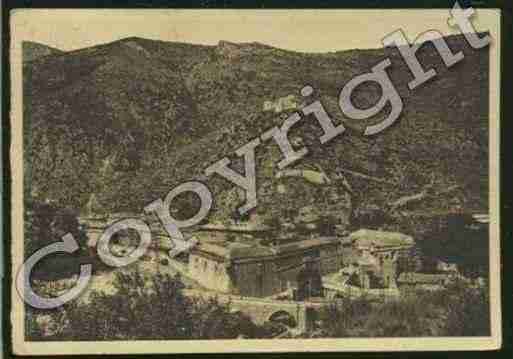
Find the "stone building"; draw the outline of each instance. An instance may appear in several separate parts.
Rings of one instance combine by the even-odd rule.
[[[399,288],[403,291],[414,291],[419,289],[432,291],[436,290],[440,290],[444,288],[453,281],[456,275],[444,273],[422,273],[408,272],[404,272],[399,275],[397,280]]]
[[[320,280],[322,275],[338,271],[341,267],[341,260],[339,248],[339,241],[336,237],[299,238],[292,242],[283,243],[278,240],[266,245],[261,244],[257,239],[250,235],[238,233],[209,231],[211,232],[195,233],[200,242],[191,252],[188,259],[189,275],[205,288],[222,292],[252,297],[266,297],[290,290],[295,290],[297,294],[303,298],[320,294],[321,290]]]
[[[399,295],[396,280],[401,270],[400,266],[401,260],[408,259],[414,246],[414,241],[412,237],[400,233],[361,229],[340,240],[340,252],[343,268],[336,273],[323,276],[323,290],[325,295],[329,297],[346,296],[359,296],[363,295],[395,297]]]
[[[414,241],[412,237],[398,232],[388,232],[364,229],[362,229],[350,234],[349,239],[352,244],[353,258],[357,258],[357,263],[359,266],[360,284],[364,287],[370,288],[371,278],[375,278],[381,281],[381,285],[385,288],[393,287],[397,286],[395,282],[398,275],[398,268],[400,260],[406,262],[410,260],[411,251],[414,246]]]

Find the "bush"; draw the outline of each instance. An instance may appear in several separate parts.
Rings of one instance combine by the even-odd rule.
[[[283,333],[287,330],[286,326],[281,323],[273,322],[271,321],[267,321],[261,326],[260,331],[260,336],[258,337],[268,338],[272,338],[277,336]]]
[[[372,309],[371,303],[365,298],[353,299],[341,298],[327,307],[321,310],[319,317],[321,324],[321,330],[325,333],[327,337],[341,337],[352,336],[362,328],[368,315]]]
[[[57,207],[55,204],[30,200],[25,201],[25,257],[28,257],[41,248],[60,240],[66,233],[71,233],[76,241],[78,242],[81,249],[85,249],[87,238],[85,231],[82,229],[78,221],[78,213],[70,209]]]
[[[488,286],[476,288],[470,288],[461,283],[457,282],[447,290],[447,294],[450,298],[447,308],[447,321],[444,330],[444,334],[448,336],[490,336],[490,312],[489,291]]]
[[[192,338],[197,339],[231,339],[236,338],[240,335],[251,338],[257,337],[258,333],[258,327],[245,315],[239,312],[231,313],[229,304],[221,304],[215,299],[210,298],[206,300],[196,297],[191,308],[193,320]]]
[[[351,300],[347,299],[342,299],[321,310],[320,316],[321,322],[320,331],[327,337],[346,337],[350,336],[379,337],[411,337],[434,336],[490,336],[490,312],[488,292],[488,288],[477,288],[469,287],[467,283],[457,282],[446,289],[434,292],[418,291],[412,296],[404,297],[381,303],[372,304],[364,299]]]
[[[60,208],[54,204],[30,200],[25,201],[24,242],[25,246],[24,251],[25,260],[38,250],[56,242],[61,241],[63,236],[70,232],[79,245],[79,250],[71,254],[67,253],[55,253],[46,257],[37,263],[32,273],[34,278],[58,279],[65,278],[78,273],[79,265],[84,262],[91,263],[96,261],[92,258],[89,258],[89,254],[86,249],[87,237],[86,233],[79,223],[78,218],[78,213],[72,210],[65,208]]]
[[[160,260],[160,264],[165,265],[165,266],[169,265],[169,260],[167,258],[163,258]]]
[[[184,288],[179,275],[172,277],[168,275],[158,274],[151,278],[146,278],[138,272],[128,273],[117,272],[114,284],[117,290],[115,296],[97,292],[91,294],[87,303],[74,301],[65,305],[62,309],[51,311],[52,323],[59,328],[48,334],[33,318],[26,336],[31,340],[141,340],[237,338],[241,334],[247,337],[257,337],[259,328],[247,317],[239,313],[230,313],[229,305],[220,304],[216,299],[192,299],[183,295],[182,290]]]
[[[432,306],[423,305],[415,300],[395,300],[383,304],[370,315],[365,324],[365,332],[368,336],[377,337],[414,337],[431,336],[436,335],[436,331],[432,329],[433,325]]]

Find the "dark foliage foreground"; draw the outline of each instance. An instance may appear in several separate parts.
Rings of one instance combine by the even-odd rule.
[[[444,290],[435,292],[416,292],[397,300],[374,304],[364,299],[352,300],[343,300],[323,310],[320,315],[320,327],[314,336],[331,337],[404,337],[446,336],[490,336],[490,310],[488,292],[488,288],[471,288],[462,283],[456,283]]]
[[[27,340],[103,340],[216,339],[247,338],[270,338],[283,333],[285,328],[277,323],[268,322],[262,326],[257,326],[246,316],[238,312],[231,312],[229,304],[221,304],[216,299],[205,300],[183,296],[183,285],[179,277],[159,274],[149,281],[137,272],[129,274],[119,273],[115,282],[119,294],[110,295],[94,292],[87,303],[71,302],[60,310],[42,314],[46,321],[36,320],[35,313],[29,310],[27,317]],[[365,299],[351,300],[345,299],[339,300],[320,312],[316,322],[317,328],[306,336],[323,337],[410,337],[443,336],[486,336],[490,334],[490,318],[488,292],[486,288],[471,288],[462,283],[457,283],[442,291],[411,293],[400,299],[376,303]]]
[[[250,319],[239,313],[230,313],[229,305],[224,305],[213,299],[207,300],[187,298],[182,292],[183,285],[178,276],[172,277],[168,275],[157,274],[149,281],[137,272],[129,274],[118,273],[115,283],[118,292],[115,296],[96,292],[92,293],[87,303],[71,302],[58,311],[46,312],[47,321],[43,324],[35,319],[34,314],[27,316],[27,335],[29,340],[97,340],[172,339],[192,339],[235,338],[239,336],[256,337],[265,335]]]

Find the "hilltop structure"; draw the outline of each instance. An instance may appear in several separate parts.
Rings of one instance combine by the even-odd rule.
[[[302,298],[321,295],[321,277],[326,274],[335,272],[341,268],[340,241],[335,237],[317,237],[297,238],[293,241],[278,238],[271,241],[260,240],[254,234],[238,233],[231,231],[205,231],[196,233],[195,237],[199,239],[199,245],[194,248],[188,257],[188,267],[190,276],[206,288],[222,292],[254,297],[267,297],[291,290],[295,298]]]
[[[362,229],[346,237],[301,236],[298,232],[287,237],[269,239],[266,230],[249,232],[235,231],[233,227],[229,230],[223,230],[218,226],[195,233],[195,237],[199,240],[199,245],[193,249],[188,258],[188,270],[191,277],[208,289],[216,291],[250,297],[266,297],[283,295],[294,300],[344,293],[352,286],[364,291],[380,288],[385,289],[397,290],[396,280],[400,272],[399,263],[403,260],[408,260],[415,243],[412,237],[399,233]]]
[[[367,294],[399,296],[396,280],[400,272],[399,263],[403,260],[408,260],[415,243],[412,237],[401,233],[361,229],[341,240],[344,267],[339,271],[323,277],[323,283],[325,290],[325,295],[329,297],[359,295]]]
[[[395,232],[386,232],[366,229],[362,229],[353,233],[348,237],[353,244],[353,247],[356,251],[357,263],[360,269],[359,272],[361,286],[364,288],[371,288],[371,280],[379,282],[384,288],[397,287],[395,282],[398,270],[398,263],[400,258],[407,259],[414,244],[413,238],[404,234]]]

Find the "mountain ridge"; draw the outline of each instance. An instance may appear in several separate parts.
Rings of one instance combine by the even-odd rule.
[[[355,206],[382,205],[395,198],[420,191],[432,182],[438,187],[458,185],[462,190],[444,198],[428,201],[421,206],[444,208],[487,208],[487,168],[487,93],[487,51],[472,50],[461,35],[446,37],[451,49],[465,51],[465,60],[448,70],[432,46],[425,46],[417,53],[422,64],[435,67],[439,75],[413,92],[406,87],[412,76],[396,49],[348,50],[323,54],[307,54],[261,45],[241,45],[224,42],[215,46],[178,43],[129,37],[106,44],[43,57],[24,65],[25,128],[28,182],[33,197],[53,199],[62,205],[83,209],[92,192],[96,194],[107,211],[129,210],[138,212],[147,202],[162,196],[179,182],[201,175],[202,169],[223,156],[233,158],[234,166],[241,166],[232,153],[247,140],[280,123],[293,109],[279,114],[263,110],[263,103],[291,95],[300,100],[299,90],[308,83],[314,87],[314,99],[320,99],[335,121],[347,123],[347,131],[327,145],[318,144],[320,129],[310,117],[291,131],[291,137],[301,139],[311,152],[296,167],[317,165],[334,177],[338,168],[345,168],[379,178],[391,178],[398,185],[394,188],[347,176],[359,199],[353,201]],[[356,75],[370,71],[372,66],[388,56],[391,60],[390,76],[404,101],[403,114],[394,126],[377,136],[364,138],[355,129],[365,123],[346,119],[339,110],[337,97],[341,87]],[[218,200],[213,217],[228,218],[243,198],[230,184],[212,177],[212,186]],[[264,146],[268,153],[259,154],[260,183],[275,183],[273,164],[279,160],[280,153],[269,143]],[[367,86],[354,92],[354,102],[362,107],[369,107],[380,97],[378,88]],[[317,206],[318,190],[308,189],[313,193],[284,203],[297,210],[308,205]],[[259,210],[275,214],[284,208],[272,201],[273,189],[265,188]],[[221,209],[220,203],[231,203],[228,209]]]
[[[58,49],[38,42],[28,41],[23,41],[22,46],[22,50],[23,62],[33,61],[42,57],[64,53],[64,51]]]

